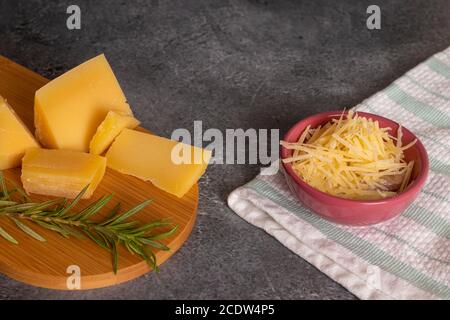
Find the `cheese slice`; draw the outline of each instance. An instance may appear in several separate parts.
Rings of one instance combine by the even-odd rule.
[[[90,143],[90,153],[99,155],[103,153],[111,144],[115,138],[119,135],[122,130],[126,128],[133,129],[137,127],[140,123],[137,119],[132,116],[124,114],[119,113],[114,111],[109,111],[105,119],[100,125],[97,129],[96,133],[92,139]]]
[[[63,150],[52,150],[37,148],[27,149],[22,162],[22,174],[21,178],[23,186],[27,193],[32,193],[70,198],[75,198],[88,184],[89,186],[83,197],[85,199],[91,197],[104,175],[106,167],[106,159],[103,157],[82,152]]]
[[[22,121],[8,104],[5,99],[0,96],[0,170],[3,170],[20,166],[21,160],[26,150],[27,149],[39,146],[33,136]]]
[[[122,173],[131,175],[146,181],[150,181],[157,187],[167,192],[180,197],[187,193],[203,174],[206,169],[211,156],[211,151],[184,144],[179,142],[146,133],[128,129],[124,129],[121,134],[117,137],[106,154],[107,162],[107,166]]]
[[[62,75],[38,90],[35,95],[35,118],[36,134],[43,146],[53,149],[64,149],[88,152],[90,142],[100,124],[105,118],[109,110],[113,110],[132,115],[131,110],[116,78],[104,55],[99,55]]]

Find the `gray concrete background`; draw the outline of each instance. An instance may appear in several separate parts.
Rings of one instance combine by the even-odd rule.
[[[49,1],[1,0],[0,5],[0,53],[47,77],[52,78],[101,52],[106,54],[137,116],[147,128],[161,135],[169,136],[175,128],[193,129],[193,120],[202,120],[205,128],[280,128],[282,133],[298,120],[316,112],[352,106],[382,88],[427,57],[450,44],[450,4],[449,0],[369,1],[251,1],[226,0],[220,1],[171,1],[165,0],[137,1]],[[201,190],[197,224],[189,240],[163,267],[160,274],[151,273],[128,283],[109,288],[82,292],[62,292],[30,287],[0,275],[0,299],[105,299],[156,298],[205,299],[354,299],[353,295],[282,246],[276,240],[237,217],[226,205],[227,194],[259,173],[256,166],[234,165],[210,166],[200,185]],[[368,31],[365,25],[366,7],[375,2],[382,9],[382,30]],[[77,31],[66,30],[66,7],[73,3],[79,4],[82,11],[82,29]]]

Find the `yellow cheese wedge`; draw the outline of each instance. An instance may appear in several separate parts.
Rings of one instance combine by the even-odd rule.
[[[106,154],[107,162],[107,166],[122,173],[128,174],[139,178],[146,181],[150,181],[157,187],[167,192],[175,195],[181,198],[195,184],[205,171],[211,156],[211,151],[187,145],[168,139],[146,133],[128,129],[124,129],[121,134],[117,137]],[[186,152],[178,159],[179,151]],[[188,160],[180,163],[183,158]]]
[[[36,92],[35,99],[35,118],[36,134],[43,146],[53,149],[64,149],[88,152],[90,142],[95,133],[97,128],[107,115],[108,111],[113,110],[132,115],[131,110],[116,78],[104,55],[100,55],[78,66],[45,85]]]
[[[132,129],[136,128],[140,123],[137,119],[132,116],[128,115],[121,114],[114,111],[109,111],[105,119],[100,125],[97,129],[96,133],[90,143],[90,153],[99,155],[103,153],[111,144],[114,140],[120,133],[123,129],[127,128]]]
[[[106,169],[106,159],[103,157],[86,153],[66,150],[52,150],[37,148],[27,149],[22,162],[22,174],[21,178],[23,186],[27,193],[32,193],[70,198],[75,198],[85,186],[90,185],[82,198],[90,198],[103,177]]]
[[[39,146],[33,136],[24,124],[7,103],[5,99],[0,96],[0,170],[3,170],[20,166],[21,160],[26,150],[27,149]]]

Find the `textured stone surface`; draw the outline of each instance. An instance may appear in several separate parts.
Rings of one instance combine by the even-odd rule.
[[[194,120],[203,120],[205,128],[280,128],[282,133],[302,117],[322,111],[352,106],[382,88],[427,57],[450,44],[450,3],[446,0],[377,1],[382,11],[382,30],[368,31],[365,25],[366,9],[373,1],[169,1],[163,0],[105,1],[75,1],[82,9],[82,30],[70,31],[66,29],[66,1],[4,0],[0,2],[0,53],[51,79],[96,54],[105,52],[143,126],[159,134],[169,136],[174,129],[182,127],[192,129]],[[160,274],[151,273],[128,283],[114,287],[84,292],[62,292],[30,287],[0,275],[0,299],[56,298],[61,299],[191,298],[280,299],[354,299],[353,295],[263,232],[247,224],[226,207],[226,198],[230,191],[246,182],[259,172],[256,166],[230,165],[211,166],[202,181],[198,221],[187,244],[163,266]]]

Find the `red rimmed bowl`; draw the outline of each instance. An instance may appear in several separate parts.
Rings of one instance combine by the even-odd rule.
[[[405,145],[417,139],[416,143],[404,152],[406,161],[414,160],[414,165],[409,185],[404,191],[395,196],[379,200],[355,200],[340,198],[320,191],[312,187],[302,180],[294,171],[290,163],[282,163],[282,168],[289,186],[291,190],[305,206],[324,218],[333,222],[341,224],[359,226],[375,224],[388,220],[402,213],[415,199],[424,185],[428,175],[429,167],[428,155],[421,141],[411,132],[402,126],[402,144]],[[316,114],[300,121],[291,128],[284,137],[284,141],[291,142],[296,142],[308,125],[315,128],[341,116],[342,111],[334,111]],[[358,115],[378,121],[380,126],[392,128],[391,134],[396,137],[399,124],[386,118],[368,113],[358,112]],[[289,158],[294,151],[281,147],[281,159]]]

